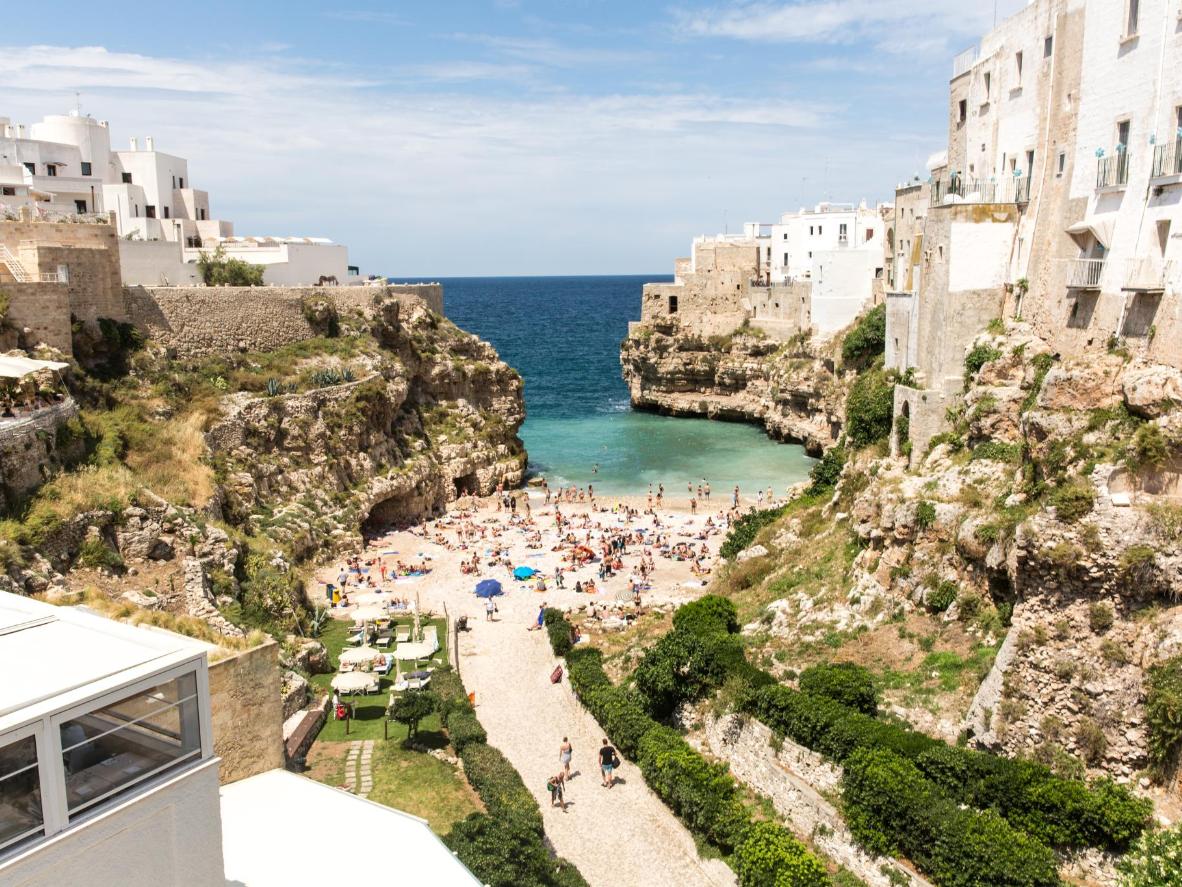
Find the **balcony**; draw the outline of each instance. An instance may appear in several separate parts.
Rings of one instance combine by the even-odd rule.
[[[1128,184],[1130,161],[1127,151],[1120,151],[1110,156],[1103,156],[1098,158],[1096,185],[1096,190],[1115,189],[1124,188]]]
[[[949,203],[1003,204],[1020,204],[1030,202],[1030,178],[1022,176],[1006,176],[1000,181],[993,180],[985,181],[957,176],[947,180],[932,181],[930,206],[939,206]]]
[[[1152,177],[1156,179],[1175,176],[1182,176],[1182,136],[1172,141],[1156,146],[1154,150]]]
[[[956,79],[971,69],[978,59],[979,55],[979,46],[975,45],[957,55],[953,61],[953,70],[952,79]]]
[[[1099,258],[1081,258],[1068,261],[1068,268],[1067,285],[1068,289],[1081,290],[1096,290],[1100,288],[1100,283],[1105,265],[1105,259]]]
[[[1124,279],[1122,290],[1132,292],[1163,292],[1167,284],[1174,276],[1176,263],[1157,257],[1143,257],[1126,260]]]

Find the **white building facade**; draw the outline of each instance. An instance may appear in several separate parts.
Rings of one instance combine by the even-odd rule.
[[[40,218],[83,214],[113,214],[120,235],[125,282],[130,285],[191,285],[199,282],[196,261],[201,252],[222,248],[227,257],[264,265],[264,283],[280,285],[317,284],[322,278],[342,284],[360,280],[350,273],[346,248],[321,237],[235,237],[232,222],[212,218],[208,192],[193,187],[186,158],[156,150],[154,138],[130,139],[128,150],[112,150],[109,124],[75,112],[68,115],[52,115],[28,127],[0,117],[0,215],[11,215],[27,206]]]

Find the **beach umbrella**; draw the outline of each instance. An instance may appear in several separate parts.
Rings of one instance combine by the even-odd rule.
[[[371,646],[362,646],[354,648],[350,648],[343,650],[339,656],[339,662],[342,664],[360,664],[371,661],[379,655],[379,651],[375,648]]]
[[[331,684],[332,688],[344,693],[354,693],[372,686],[376,679],[376,675],[359,672],[340,673],[332,678]]]
[[[478,583],[475,589],[476,596],[486,598],[490,598],[494,596],[503,594],[502,588],[499,581],[492,579],[486,579]]]
[[[387,614],[384,608],[372,604],[360,606],[352,613],[353,622],[367,622],[385,618]]]
[[[527,566],[519,566],[513,571],[514,578],[519,580],[531,578],[537,572],[534,568]]]

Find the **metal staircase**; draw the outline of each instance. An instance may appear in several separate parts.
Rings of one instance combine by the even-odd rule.
[[[0,263],[4,264],[15,280],[19,283],[29,282],[32,278],[19,260],[14,256],[7,246],[0,244]]]

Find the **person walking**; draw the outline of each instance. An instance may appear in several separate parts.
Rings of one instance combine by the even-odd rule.
[[[486,600],[485,608],[486,612],[486,621],[493,621],[493,616],[496,610],[496,606],[491,597]]]
[[[614,773],[620,762],[616,750],[610,744],[608,739],[604,737],[599,753],[599,760],[603,786],[610,788],[614,785],[615,778]]]
[[[573,753],[573,747],[568,737],[564,736],[560,748],[560,760],[566,778],[571,778],[570,766]]]
[[[547,781],[546,785],[551,797],[551,807],[558,806],[565,812],[566,808],[566,803],[564,797],[565,773],[560,771]]]

